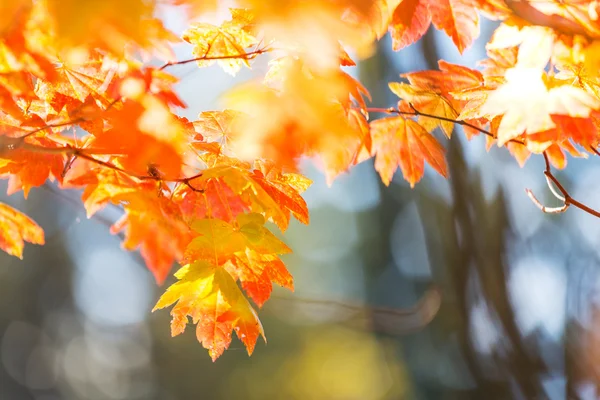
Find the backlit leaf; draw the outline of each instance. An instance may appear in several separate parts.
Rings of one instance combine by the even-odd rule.
[[[44,231],[33,220],[22,213],[3,203],[0,203],[0,248],[9,254],[22,259],[23,255],[24,242],[42,245],[44,244]]]
[[[373,142],[373,151],[375,155],[375,167],[385,184],[389,185],[396,169],[400,167],[404,177],[412,187],[422,178],[424,171],[424,161],[428,162],[437,172],[446,177],[448,173],[443,148],[431,134],[415,121],[400,116],[376,120],[371,123]]]

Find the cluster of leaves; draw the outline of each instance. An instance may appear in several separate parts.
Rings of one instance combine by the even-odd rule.
[[[229,346],[234,330],[250,354],[263,330],[251,301],[260,308],[270,297],[273,283],[292,290],[294,281],[279,257],[291,250],[264,226],[269,221],[285,232],[292,216],[304,224],[309,222],[307,206],[301,195],[311,183],[297,171],[297,162],[302,157],[317,157],[329,182],[353,166],[372,157],[384,183],[388,185],[398,167],[412,187],[423,177],[425,161],[444,177],[448,175],[443,147],[434,134],[437,127],[449,139],[456,124],[462,125],[467,135],[487,134],[488,143],[506,147],[522,165],[531,153],[541,154],[559,169],[566,165],[565,151],[575,156],[597,151],[600,104],[598,77],[600,26],[597,1],[527,3],[515,0],[297,0],[275,1],[240,0],[221,25],[196,22],[196,17],[220,4],[197,0],[169,0],[171,6],[185,9],[191,22],[180,40],[155,17],[160,6],[152,0],[110,0],[85,2],[48,0],[10,0],[0,8],[0,175],[8,180],[8,194],[23,190],[24,194],[52,179],[63,189],[80,189],[88,218],[111,203],[123,209],[123,217],[110,228],[113,233],[124,232],[124,249],[139,250],[158,283],[162,283],[175,262],[181,263],[176,283],[167,289],[154,308],[172,307],[172,335],[183,332],[191,317],[198,339],[215,360]],[[361,58],[370,56],[374,43],[389,31],[396,51],[416,42],[432,25],[448,34],[461,53],[476,40],[480,13],[502,22],[487,45],[487,56],[480,71],[441,61],[438,70],[403,74],[404,82],[390,83],[390,89],[400,98],[397,107],[387,109],[367,108],[368,91],[344,69],[356,65],[349,53]],[[200,112],[195,122],[177,115],[178,109],[187,107],[174,90],[178,80],[166,70],[191,61],[204,68],[216,63],[232,76],[267,52],[271,57],[268,70],[261,80],[248,82],[224,94],[225,110]],[[0,248],[21,258],[24,242],[44,244],[43,232],[33,220],[0,203]],[[191,44],[194,59],[174,60],[170,45],[182,40]],[[159,69],[141,61],[155,57],[166,63]],[[388,112],[391,116],[371,121],[369,112]]]

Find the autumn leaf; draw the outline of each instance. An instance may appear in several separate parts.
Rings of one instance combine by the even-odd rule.
[[[226,101],[230,108],[243,112],[245,116],[241,121],[245,133],[234,142],[233,150],[241,159],[250,161],[260,158],[265,158],[284,168],[296,170],[299,159],[304,156],[318,156],[323,162],[326,173],[334,176],[348,169],[354,161],[356,151],[363,139],[363,134],[350,125],[347,106],[350,97],[361,96],[360,91],[356,86],[350,85],[348,79],[337,70],[326,73],[313,73],[301,62],[287,63],[280,75],[284,78],[280,89],[266,88],[262,85],[251,83],[238,87],[227,94]]]
[[[419,40],[427,31],[432,21],[437,29],[442,30],[451,38],[461,54],[470,46],[479,34],[479,21],[476,8],[471,0],[402,0],[395,10],[390,25],[390,29],[393,42],[393,50],[397,51]]]
[[[449,139],[454,128],[454,124],[451,120],[456,120],[458,116],[457,112],[443,95],[431,89],[421,89],[408,84],[392,82],[389,86],[393,93],[402,99],[398,106],[404,111],[413,112],[413,107],[419,112],[441,117],[445,119],[427,117],[420,115],[418,119],[421,126],[430,132],[439,127]]]
[[[431,16],[429,12],[427,0],[402,0],[394,12],[390,25],[390,29],[393,46],[393,50],[397,51],[419,40],[427,31],[431,23]]]
[[[114,100],[108,96],[107,90],[115,71],[111,71],[103,67],[104,61],[99,55],[95,55],[85,62],[80,64],[61,62],[57,69],[58,77],[56,81],[51,83],[42,81],[39,82],[36,89],[37,93],[58,112],[71,98],[82,103],[90,96],[100,104],[106,107]]]
[[[155,168],[171,179],[179,177],[182,166],[182,154],[185,141],[186,127],[159,99],[148,94],[138,101],[131,100],[125,101],[121,109],[111,109],[105,115],[110,124],[110,128],[96,135],[94,141],[94,146],[119,156],[120,162],[126,169],[139,176],[146,176],[150,167]]]
[[[152,3],[141,0],[118,0],[94,1],[82,3],[75,0],[47,0],[47,7],[48,16],[58,37],[59,44],[66,49],[79,48],[92,45],[120,55],[129,43],[134,43],[141,48],[159,47],[157,41],[164,40],[176,40],[175,36],[166,30],[158,20],[152,19],[153,8]]]
[[[375,155],[375,168],[380,174],[384,184],[389,185],[396,169],[400,167],[404,177],[412,187],[422,178],[424,171],[424,161],[428,162],[437,172],[446,177],[448,173],[443,148],[429,132],[415,121],[398,116],[376,120],[371,123],[373,142],[373,151]]]
[[[3,203],[0,203],[0,249],[8,253],[21,259],[23,258],[23,250],[25,241],[30,243],[44,245],[44,233],[41,227],[30,218],[24,214]]]
[[[165,197],[157,197],[155,193],[157,185],[153,184],[135,192],[123,194],[113,197],[110,201],[123,203],[125,214],[121,219],[111,226],[111,233],[115,234],[124,230],[124,240],[121,246],[129,251],[138,249],[148,268],[153,274],[158,284],[163,283],[174,262],[182,258],[184,249],[191,239],[192,235],[187,225],[180,217],[178,207]]]
[[[306,225],[311,220],[304,194],[312,182],[302,175],[301,165],[309,158],[323,170],[327,184],[371,156],[384,184],[389,186],[398,167],[412,188],[423,177],[426,163],[444,177],[448,175],[444,149],[433,134],[437,127],[449,138],[457,124],[468,138],[485,133],[485,148],[497,142],[522,165],[530,158],[543,156],[549,162],[542,178],[552,179],[552,169],[567,167],[568,156],[584,158],[597,152],[600,141],[600,8],[597,1],[561,2],[532,2],[509,0],[291,0],[275,2],[244,0],[223,23],[207,23],[202,13],[218,11],[214,0],[114,0],[79,2],[72,0],[12,0],[0,5],[0,178],[8,180],[8,195],[23,189],[26,198],[32,188],[57,179],[60,189],[78,189],[89,218],[110,204],[123,213],[109,230],[123,237],[122,248],[139,252],[160,285],[176,262],[184,264],[174,277],[178,280],[164,292],[154,309],[172,306],[171,334],[182,334],[190,320],[196,325],[196,337],[214,361],[230,346],[234,331],[251,355],[263,330],[253,305],[261,309],[271,296],[274,284],[293,291],[294,280],[281,258],[292,250],[268,228],[271,222],[284,233],[293,218]],[[497,22],[478,70],[440,60],[435,71],[407,71],[388,87],[400,98],[395,107],[373,101],[354,67],[371,55],[389,30],[392,49],[397,51],[421,39],[432,25],[447,35],[462,55],[479,35],[479,14]],[[251,72],[253,78],[221,96],[226,110],[197,110],[195,122],[181,114],[186,106],[180,94],[187,81],[177,79],[185,65],[203,67],[217,63],[233,76],[263,53],[268,62]],[[0,203],[0,248],[21,258],[25,242],[43,244],[42,228],[17,211]],[[183,41],[167,30],[159,18],[166,5],[195,21],[181,28]],[[566,183],[561,189],[566,199],[563,208],[576,207],[596,217],[599,213],[568,195]],[[179,40],[194,56],[176,61],[170,44]],[[198,92],[211,98],[210,85],[199,85]]]
[[[228,223],[232,223],[238,215],[249,210],[249,205],[225,183],[222,178],[199,179],[192,179],[188,184],[178,185],[173,194],[172,199],[178,204],[185,219],[190,222],[194,220],[208,218],[216,218],[224,221]]]
[[[202,176],[196,180],[200,182],[213,178],[219,178],[235,193],[240,196],[245,205],[254,212],[263,214],[269,220],[275,223],[281,230],[286,231],[292,214],[305,224],[308,220],[308,211],[306,203],[299,194],[303,192],[311,184],[309,180],[297,174],[272,171],[266,176],[259,170],[251,171],[233,166],[222,165],[205,170]]]
[[[185,248],[193,236],[182,216],[179,206],[172,200],[159,195],[159,184],[153,181],[139,182],[121,172],[112,170],[90,169],[88,162],[78,162],[66,177],[65,187],[84,187],[82,198],[89,218],[110,203],[123,206],[124,215],[111,226],[111,233],[116,234],[124,230],[123,248],[130,250],[139,249],[142,257],[158,283],[162,283],[176,260],[182,259]]]
[[[517,56],[516,66],[524,68],[539,68],[543,69],[549,62],[553,52],[556,38],[552,30],[542,26],[531,26],[523,25],[523,21],[519,20],[508,20],[499,27],[486,47],[489,50],[507,49],[513,47],[519,46]]]
[[[207,262],[199,261],[185,266],[176,273],[178,281],[167,289],[155,306],[154,310],[160,309],[176,303],[171,312],[173,318],[171,323],[173,336],[180,334],[184,331],[190,316],[193,323],[197,324],[196,335],[199,342],[208,350],[213,362],[230,346],[232,330],[247,348],[248,354],[252,354],[259,335],[264,336],[264,331],[256,314],[229,273],[225,270],[214,266]]]
[[[251,23],[249,16],[245,19],[235,18],[219,26],[212,25],[207,23],[194,23],[184,34],[182,39],[194,45],[193,51],[193,55],[198,58],[197,63],[199,67],[206,67],[216,62],[227,72],[234,76],[240,70],[243,65],[250,67],[249,60],[246,49],[256,44],[257,40],[246,27]]]
[[[263,227],[265,221],[262,215],[254,213],[252,214],[241,214],[236,218],[238,227],[216,219],[204,219],[196,221],[190,227],[199,234],[189,244],[185,252],[185,259],[189,262],[200,260],[210,262],[217,266],[223,265],[248,249],[253,250],[261,254],[288,254],[291,250],[271,233],[268,229]]]
[[[442,30],[451,38],[461,54],[468,48],[479,35],[479,18],[472,0],[432,0],[428,2],[429,12],[433,23],[437,29]]]
[[[41,186],[49,179],[56,179],[60,182],[62,178],[65,156],[59,152],[38,152],[30,150],[20,149],[16,149],[0,153],[0,177],[8,177],[9,181],[7,193],[12,194],[22,190],[26,199],[31,188]],[[59,146],[54,142],[45,138],[31,139],[36,145],[44,146],[49,149],[57,149]]]
[[[293,291],[294,289],[293,278],[279,257],[272,254],[262,254],[252,251],[246,253],[247,259],[239,257],[234,260],[235,270],[231,273],[240,280],[242,287],[249,297],[261,308],[269,298],[272,292],[273,283]]]
[[[550,115],[568,115],[574,117],[589,117],[591,110],[600,108],[600,100],[593,97],[581,89],[565,83],[561,85],[556,82],[554,87],[548,87],[543,78],[543,72],[536,68],[523,68],[517,67],[507,71],[506,78],[507,82],[489,95],[486,101],[481,107],[479,116],[483,117],[503,115],[498,131],[498,146],[503,145],[508,141],[524,133],[532,134],[556,127]]]
[[[202,135],[202,140],[193,146],[200,150],[208,149],[205,142],[218,142],[219,146],[219,150],[224,150],[224,154],[229,155],[233,153],[230,149],[231,144],[239,135],[240,126],[235,125],[243,118],[241,113],[232,110],[225,110],[221,111],[208,111],[200,113],[197,120],[193,122],[194,129]]]

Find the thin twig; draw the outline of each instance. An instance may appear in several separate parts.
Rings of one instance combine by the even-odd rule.
[[[271,51],[269,48],[261,48],[263,49],[258,49],[245,53],[233,55],[211,56],[204,55],[204,56],[197,57],[178,61],[168,62],[161,66],[158,70],[163,70],[169,67],[177,65],[183,65],[194,62],[203,61],[228,60],[226,59],[243,59],[250,60],[261,54]]]
[[[561,213],[565,212],[568,209],[569,205],[566,201],[562,206],[558,207],[548,207],[542,204],[536,197],[531,190],[527,188],[525,190],[528,196],[531,200],[542,212],[550,214]]]
[[[545,163],[545,167],[544,174],[551,192],[556,197],[563,202],[563,205],[558,207],[546,207],[537,199],[530,189],[526,189],[526,192],[534,204],[544,213],[561,213],[567,210],[571,205],[582,210],[600,219],[600,212],[572,198],[569,193],[555,176],[552,172],[550,162],[547,153],[543,151],[543,155]],[[557,188],[560,193],[559,194],[556,190]]]
[[[412,103],[409,103],[410,108],[411,107],[412,111],[403,111],[393,107],[387,108],[367,108],[367,112],[377,112],[384,113],[401,115],[420,116],[453,123],[457,125],[465,126],[478,131],[494,139],[498,138],[491,132],[483,128],[477,126],[466,121],[449,118],[448,117],[438,116],[432,114],[424,113],[416,109]],[[522,140],[516,139],[512,139],[508,141],[516,144],[525,145],[525,142]]]
[[[189,177],[170,179],[166,179],[160,176],[154,175],[142,175],[124,169],[112,163],[98,159],[91,155],[86,150],[68,145],[63,147],[50,148],[25,142],[19,138],[0,137],[0,150],[5,149],[5,151],[13,151],[17,149],[40,153],[63,154],[72,158],[81,158],[93,163],[122,173],[141,180],[152,180],[162,182],[182,183],[188,185],[191,180],[198,178],[202,176],[202,172]]]

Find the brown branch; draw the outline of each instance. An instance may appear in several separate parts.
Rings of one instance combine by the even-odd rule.
[[[201,61],[213,61],[218,60],[239,59],[243,59],[250,60],[255,58],[259,55],[271,51],[271,49],[266,47],[264,48],[258,49],[245,53],[233,55],[211,56],[204,55],[204,56],[197,57],[178,61],[168,62],[161,66],[158,70],[163,70],[171,66],[179,65],[183,65],[194,62]]]
[[[587,213],[600,219],[600,212],[574,199],[555,176],[552,172],[548,156],[546,152],[542,152],[545,163],[544,174],[549,188],[552,194],[558,199],[563,202],[562,206],[556,207],[549,207],[542,204],[529,188],[525,190],[530,199],[542,212],[552,214],[565,212],[571,205],[582,210]],[[464,121],[425,113],[418,111],[410,102],[409,104],[413,111],[402,111],[393,107],[387,108],[367,108],[367,112],[376,112],[401,115],[421,116],[454,123],[458,125],[467,126],[493,138],[497,138],[489,131]],[[525,145],[525,141],[517,139],[511,139],[509,142]],[[591,151],[600,156],[600,151],[593,147],[589,147]]]
[[[152,180],[160,182],[165,182],[182,183],[190,186],[190,181],[202,176],[202,172],[189,177],[170,179],[166,179],[160,176],[154,175],[141,175],[124,169],[112,163],[98,159],[83,149],[68,145],[63,147],[50,148],[26,142],[24,137],[12,138],[4,136],[0,136],[0,154],[6,151],[13,151],[19,149],[32,152],[51,154],[62,154],[71,157],[68,164],[74,162],[73,158],[81,158],[93,163],[122,173],[140,180]],[[200,191],[198,188],[193,190]]]
[[[413,306],[406,308],[401,308],[379,307],[366,304],[358,304],[344,301],[283,296],[272,295],[272,298],[281,301],[288,301],[306,306],[319,306],[331,309],[331,308],[344,309],[354,314],[343,323],[355,328],[363,328],[373,329],[379,332],[394,335],[408,334],[421,330],[435,318],[441,306],[442,294],[440,290],[436,287],[432,287],[426,291],[419,301]],[[371,322],[372,316],[379,322],[377,327],[372,326]]]
[[[587,213],[600,219],[600,212],[572,198],[570,194],[553,174],[547,153],[545,151],[543,155],[545,163],[545,167],[544,174],[547,180],[547,183],[553,195],[564,203],[563,205],[558,207],[548,207],[543,205],[535,196],[530,189],[526,189],[526,192],[534,204],[544,213],[561,213],[567,210],[571,205],[582,210]],[[560,193],[559,193],[553,188],[556,187]]]
[[[457,125],[469,127],[497,140],[497,137],[491,132],[483,128],[477,126],[466,121],[453,119],[448,117],[438,116],[432,114],[424,113],[416,109],[412,103],[409,103],[409,105],[413,111],[402,111],[393,107],[389,108],[367,108],[367,112],[376,112],[401,115],[420,116],[430,118],[453,123]],[[524,141],[517,139],[512,139],[508,141],[516,144],[525,145]]]
[[[22,136],[21,136],[17,138],[23,140],[26,138],[30,136],[48,129],[59,127],[69,126],[70,125],[74,125],[85,121],[85,119],[81,118],[76,118],[76,119],[69,121],[58,123],[52,124],[48,124],[42,127],[36,129],[32,131],[28,132]]]
[[[58,123],[46,124],[45,126],[37,128],[24,134],[24,135],[17,138],[16,139],[24,140],[26,138],[40,132],[53,128],[61,127],[78,124],[87,121],[87,118],[79,117],[68,121]],[[122,98],[119,96],[109,103],[105,110],[102,112],[107,112],[118,103]],[[82,107],[78,107],[77,111],[78,110]],[[76,111],[72,112],[75,113]]]

